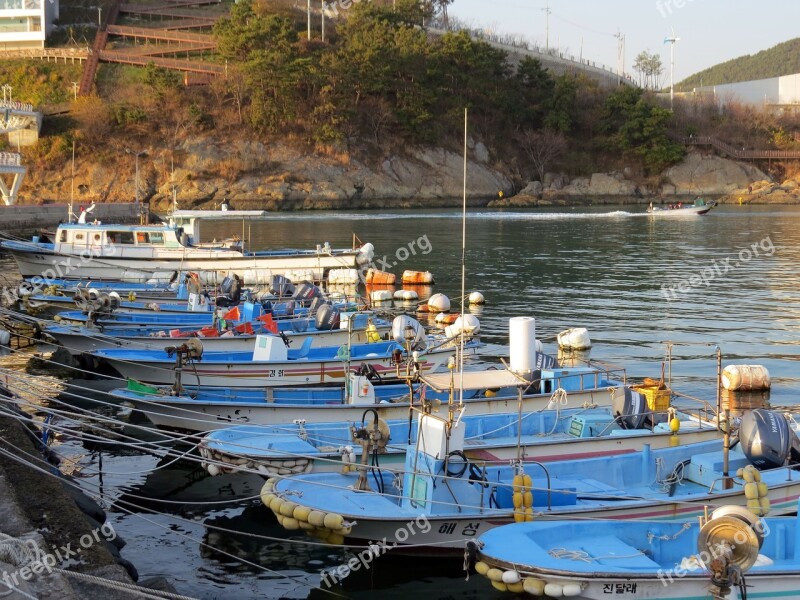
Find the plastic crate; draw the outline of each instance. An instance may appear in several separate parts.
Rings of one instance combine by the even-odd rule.
[[[645,395],[648,406],[651,411],[665,411],[669,408],[671,400],[671,393],[669,389],[659,389],[659,386],[653,385],[639,385],[632,388]]]

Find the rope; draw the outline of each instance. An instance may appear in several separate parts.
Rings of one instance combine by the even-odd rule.
[[[581,550],[571,550],[564,548],[553,548],[547,552],[551,556],[558,559],[565,559],[589,563],[602,560],[611,559],[624,559],[635,558],[639,556],[644,556],[643,552],[639,551],[636,553],[628,555],[617,555],[591,556],[588,552]]]

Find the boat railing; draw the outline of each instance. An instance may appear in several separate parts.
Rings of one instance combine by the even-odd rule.
[[[530,460],[525,460],[525,465],[530,464],[538,466],[544,471],[546,477],[547,485],[547,507],[548,511],[552,509],[552,500],[551,496],[552,492],[551,481],[551,477],[549,472],[546,466],[542,463],[538,461]]]
[[[552,383],[552,389],[564,388],[568,391],[584,391],[588,389],[596,389],[607,386],[613,381],[621,381],[624,386],[626,382],[627,377],[625,368],[599,363],[592,364],[587,362],[587,366],[595,370],[593,373],[589,372],[568,372],[558,373],[558,369],[553,369],[555,372],[552,377],[542,378],[542,381]],[[566,382],[573,382],[576,378],[580,381],[577,390],[572,384]],[[586,384],[586,379],[593,378],[593,386],[589,387]]]
[[[714,418],[718,417],[718,413],[713,404],[706,400],[672,390],[671,393],[674,397],[701,404],[702,406],[695,408],[698,419],[702,418],[702,414],[708,418]],[[685,411],[690,413],[694,409],[689,409]]]

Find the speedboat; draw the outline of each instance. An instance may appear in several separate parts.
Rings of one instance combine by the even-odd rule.
[[[654,206],[651,202],[646,212],[651,216],[658,217],[677,217],[688,216],[705,215],[718,205],[715,200],[707,201],[702,198],[696,198],[693,204],[689,205],[684,205],[680,202],[675,203],[667,206]]]

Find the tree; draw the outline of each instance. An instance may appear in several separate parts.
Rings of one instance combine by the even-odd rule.
[[[562,132],[547,128],[539,131],[525,130],[518,137],[518,142],[526,154],[539,177],[539,181],[544,182],[545,173],[560,157],[566,153],[568,146],[567,140]]]
[[[646,50],[637,55],[634,61],[633,68],[639,75],[639,82],[641,86],[647,89],[656,89],[659,85],[661,75],[663,72],[663,66],[660,57],[656,54],[649,54]]]

